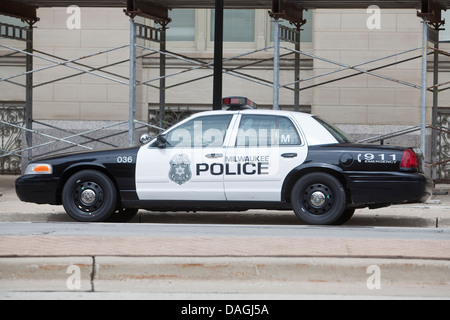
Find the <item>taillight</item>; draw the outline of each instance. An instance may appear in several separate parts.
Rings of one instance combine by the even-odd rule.
[[[413,150],[409,149],[406,149],[403,154],[402,160],[401,163],[401,169],[411,169],[415,170],[419,169],[419,162],[416,154]]]

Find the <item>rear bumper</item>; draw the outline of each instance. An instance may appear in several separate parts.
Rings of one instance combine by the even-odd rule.
[[[59,179],[54,177],[41,175],[27,175],[21,177],[17,179],[15,183],[16,193],[18,197],[21,201],[39,204],[46,204],[57,205],[61,204],[59,198],[60,198],[58,189],[59,183]]]
[[[353,205],[369,205],[373,204],[380,205],[385,205],[407,203],[423,203],[432,195],[433,183],[432,179],[422,174],[416,173],[390,172],[374,172],[370,173],[364,172],[354,172],[346,174],[347,184],[350,190],[351,197]]]

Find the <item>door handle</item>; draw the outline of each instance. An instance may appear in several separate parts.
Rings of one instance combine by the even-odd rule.
[[[295,158],[299,155],[296,153],[287,153],[280,155],[284,158]]]
[[[223,157],[223,154],[219,153],[213,153],[212,154],[208,154],[207,153],[206,158],[212,159],[221,158]]]

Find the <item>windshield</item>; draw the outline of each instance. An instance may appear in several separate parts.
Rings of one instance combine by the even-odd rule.
[[[312,117],[317,121],[332,134],[335,139],[340,143],[352,143],[355,141],[335,126],[316,116]]]

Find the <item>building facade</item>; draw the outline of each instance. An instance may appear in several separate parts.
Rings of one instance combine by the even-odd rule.
[[[318,9],[305,12],[306,22],[301,33],[301,50],[307,54],[301,56],[300,71],[300,111],[311,112],[339,125],[358,140],[419,125],[421,113],[420,104],[422,25],[414,10],[330,10]],[[55,135],[65,136],[60,131],[47,126],[41,127],[40,121],[74,132],[85,131],[116,121],[125,121],[129,115],[128,61],[129,57],[129,21],[121,9],[78,8],[79,11],[62,8],[38,9],[40,21],[35,24],[33,69],[41,70],[33,73],[33,119],[38,121],[35,127]],[[214,10],[205,9],[171,10],[172,21],[167,27],[167,50],[175,55],[168,56],[164,91],[166,110],[164,126],[170,125],[193,112],[211,109],[213,82],[211,65],[214,51]],[[223,96],[247,96],[263,108],[272,108],[273,91],[270,86],[273,80],[273,24],[266,10],[225,10],[224,55],[226,59],[224,66],[229,72],[224,74]],[[139,39],[137,67],[137,87],[136,116],[139,121],[158,123],[160,100],[160,58],[158,52],[160,44]],[[280,105],[282,109],[293,109],[294,101],[295,61],[292,52],[293,44],[282,42],[280,70]],[[20,106],[25,100],[25,76],[0,82],[0,104],[4,109],[8,106]],[[0,77],[4,78],[24,72],[25,56],[1,47]],[[440,56],[439,83],[450,81],[450,64],[448,56]],[[391,140],[395,144],[415,146],[420,145],[419,132]],[[450,107],[450,91],[439,93],[439,108],[445,112]],[[24,50],[24,42],[1,38],[0,44]],[[431,124],[432,93],[427,97],[427,123]],[[19,25],[21,21],[1,16],[2,22]],[[149,20],[137,18],[138,22],[149,26],[160,27]],[[450,40],[450,31],[441,31],[441,40]],[[450,43],[442,42],[440,48],[449,51]],[[433,79],[430,72],[428,79],[430,87]],[[36,142],[44,141],[42,137],[36,137]]]

